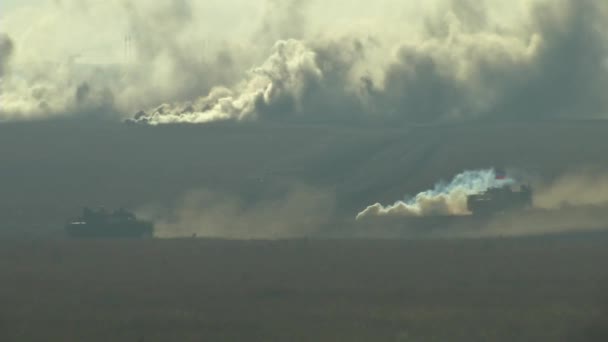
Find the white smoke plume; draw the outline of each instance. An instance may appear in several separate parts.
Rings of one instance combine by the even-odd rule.
[[[494,169],[484,170],[466,171],[457,175],[448,183],[442,181],[436,184],[433,189],[422,192],[411,198],[403,201],[399,201],[392,205],[387,206],[377,203],[368,207],[357,215],[357,220],[377,216],[398,216],[411,217],[434,216],[461,215],[466,215],[470,214],[467,208],[467,196],[473,194],[484,192],[488,189],[512,184],[514,180],[509,178],[503,179],[497,179]]]
[[[153,124],[172,123],[201,123],[220,120],[232,119],[241,120],[254,118],[261,107],[268,111],[277,106],[290,111],[300,111],[303,105],[303,94],[308,86],[312,83],[321,83],[323,74],[316,64],[316,55],[301,42],[296,40],[278,41],[273,49],[273,53],[270,58],[259,67],[250,71],[248,79],[232,89],[226,88],[214,88],[209,95],[201,98],[194,102],[187,102],[175,104],[165,104],[155,109],[149,114],[141,114],[135,119]]]
[[[504,118],[604,118],[608,112],[608,101],[603,93],[608,85],[607,56],[608,46],[604,28],[608,17],[608,4],[590,0],[522,0],[506,3],[502,1],[438,0],[416,5],[390,0],[372,2],[336,0],[332,2],[213,0],[202,2],[189,1],[63,0],[38,8],[28,8],[4,14],[1,24],[14,46],[10,63],[3,66],[0,120],[43,118],[54,115],[109,112],[128,117],[143,109],[134,120],[154,124],[179,122],[198,123],[219,120],[387,120],[429,122],[487,117]]]
[[[279,239],[309,237],[320,231],[329,220],[333,213],[335,197],[333,193],[325,190],[300,184],[294,184],[289,187],[285,193],[279,196],[249,203],[238,197],[207,190],[197,190],[184,195],[174,205],[149,205],[138,210],[138,216],[155,221],[155,236],[159,238],[179,238],[188,237],[238,239]]]

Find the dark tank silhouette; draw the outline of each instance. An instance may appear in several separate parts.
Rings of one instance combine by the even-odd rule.
[[[93,210],[88,208],[84,208],[82,216],[66,224],[66,229],[67,233],[70,237],[81,238],[139,238],[152,237],[154,228],[152,223],[146,221],[138,220],[134,214],[124,209],[120,209],[110,213],[103,209]]]
[[[467,206],[469,211],[474,215],[490,215],[494,214],[527,209],[532,207],[532,190],[530,186],[526,185],[522,185],[518,189],[514,189],[510,186],[507,186],[489,189],[482,193],[470,195],[467,198]]]

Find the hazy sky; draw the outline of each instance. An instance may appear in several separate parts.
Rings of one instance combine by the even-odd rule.
[[[122,40],[129,30],[128,8],[145,12],[148,17],[161,25],[165,19],[171,20],[168,8],[180,2],[169,0],[152,1],[144,0],[131,1],[111,0],[106,1],[92,0],[84,1],[62,0],[5,0],[0,3],[0,14],[3,21],[2,31],[9,33],[12,38],[29,50],[31,45],[38,44],[31,36],[48,35],[50,31],[55,35],[51,50],[47,50],[43,57],[48,58],[52,56],[63,58],[76,53],[91,55],[93,49],[106,49],[102,52],[96,51],[96,55],[103,54],[110,58],[115,57],[116,51],[112,51],[107,47],[114,44],[114,49],[122,51]],[[265,15],[280,1],[264,0],[207,0],[205,1],[185,1],[196,23],[195,28],[200,35],[208,35],[208,39],[224,39],[236,42],[249,41]],[[312,28],[330,24],[334,27],[343,26],[345,30],[350,26],[368,23],[372,20],[398,19],[410,13],[415,12],[418,5],[414,2],[404,4],[391,0],[379,0],[371,6],[365,2],[353,7],[351,1],[337,0],[328,3],[312,0],[303,3],[298,11],[307,12],[306,25]],[[286,9],[292,5],[279,5]],[[41,57],[39,53],[35,53],[37,59]],[[290,23],[295,26],[301,23]],[[282,1],[287,4],[291,1]]]
[[[0,18],[4,18],[12,11],[18,8],[21,8],[29,6],[39,6],[48,3],[53,0],[4,0],[0,2]]]
[[[0,71],[2,76],[0,120],[27,119],[92,112],[110,112],[125,119],[142,110],[141,121],[154,124],[179,122],[198,123],[219,120],[295,119],[300,120],[388,120],[428,122],[495,117],[507,118],[554,117],[607,117],[608,101],[602,90],[608,87],[607,63],[608,47],[605,26],[608,11],[606,3],[588,0],[520,0],[507,2],[496,0],[371,1],[223,0],[190,1],[186,0],[54,0],[4,1],[0,35]],[[127,47],[125,37],[132,37]]]

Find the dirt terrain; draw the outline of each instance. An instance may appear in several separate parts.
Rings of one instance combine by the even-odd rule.
[[[471,241],[320,241],[312,240],[240,242],[205,240],[70,241],[0,241],[0,340],[6,341],[392,341],[605,341],[608,336],[608,315],[607,306],[608,272],[603,261],[608,257],[608,235],[553,238],[479,240]]]

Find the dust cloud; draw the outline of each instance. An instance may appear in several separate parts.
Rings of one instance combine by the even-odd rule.
[[[137,215],[155,221],[155,236],[159,238],[177,238],[190,237],[240,239],[279,239],[309,237],[322,230],[333,215],[335,196],[329,191],[301,184],[293,184],[283,193],[277,196],[250,203],[237,196],[206,190],[191,191],[171,205],[150,205],[140,208]]]

